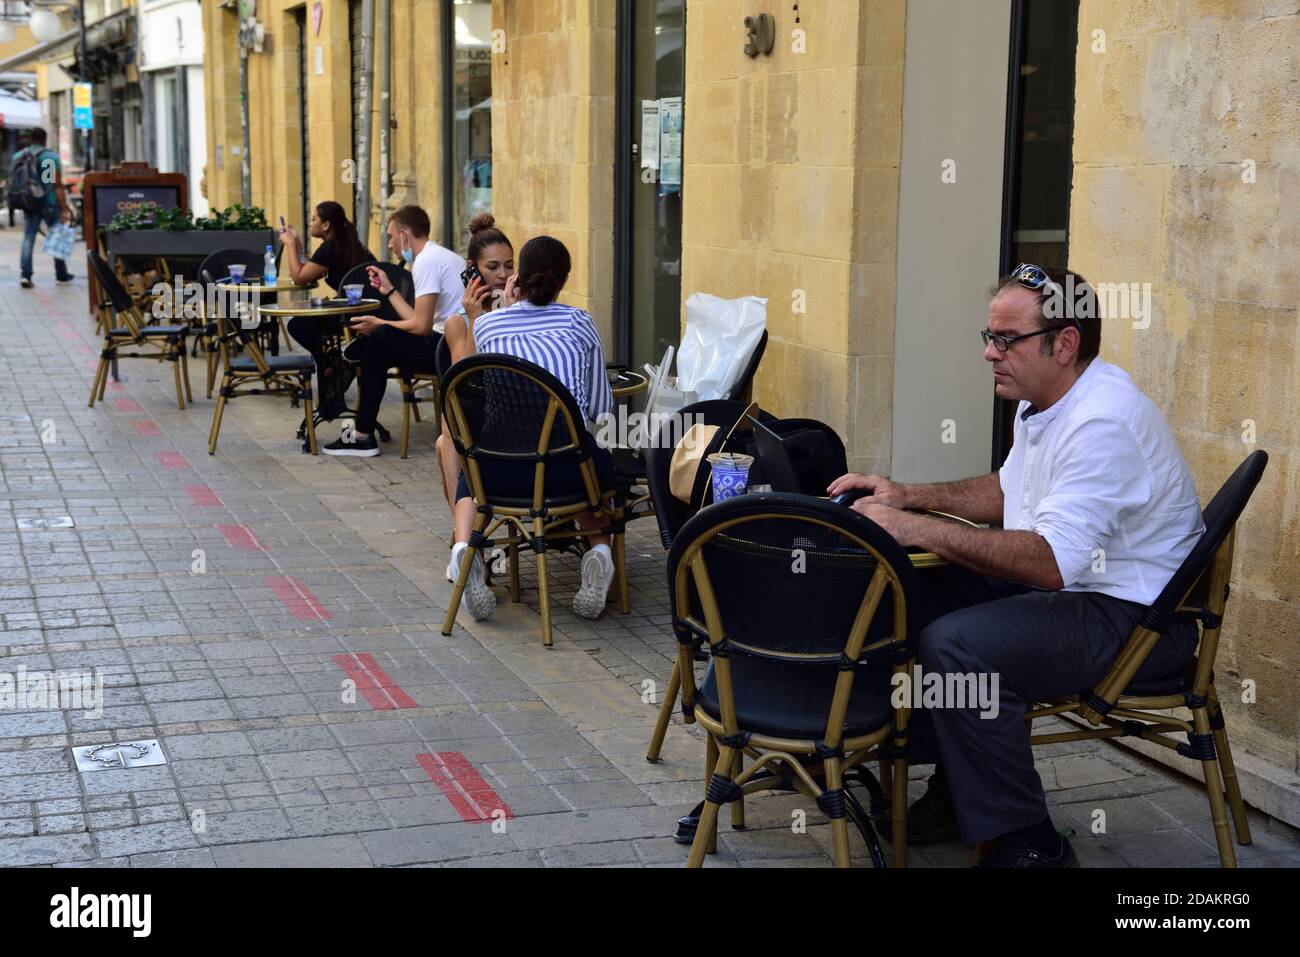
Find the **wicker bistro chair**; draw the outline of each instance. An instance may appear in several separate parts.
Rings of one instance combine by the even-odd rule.
[[[1224,788],[1240,845],[1249,845],[1252,839],[1228,740],[1223,713],[1215,690],[1213,670],[1229,588],[1236,523],[1265,471],[1269,456],[1263,450],[1252,453],[1235,471],[1204,510],[1205,533],[1139,623],[1106,678],[1089,692],[1060,701],[1043,703],[1025,716],[1030,728],[1035,719],[1064,714],[1076,715],[1093,725],[1081,730],[1030,736],[1033,745],[1136,735],[1201,762],[1220,859],[1223,867],[1237,866],[1227,821]],[[1133,680],[1174,617],[1190,617],[1200,623],[1201,635],[1195,658],[1184,671],[1161,679]],[[1190,722],[1166,712],[1181,707],[1191,711]],[[1177,742],[1168,736],[1185,733],[1188,742]]]
[[[106,297],[111,318],[107,320],[103,347],[90,394],[88,405],[93,408],[96,399],[103,400],[110,369],[117,360],[123,358],[148,358],[172,363],[178,407],[183,410],[187,400],[192,402],[185,347],[189,328],[183,325],[148,325],[139,308],[102,256],[96,250],[88,250],[87,255],[90,270]],[[122,352],[129,346],[153,351]]]
[[[312,378],[315,371],[315,361],[310,355],[288,354],[268,357],[263,353],[256,330],[243,331],[241,320],[227,315],[222,308],[215,318],[220,353],[224,368],[209,436],[209,455],[215,454],[225,408],[229,400],[248,395],[270,395],[290,398],[293,403],[303,403],[306,439],[303,450],[318,455],[313,408]]]
[[[595,466],[582,444],[585,417],[564,385],[549,372],[528,361],[501,353],[470,356],[447,370],[442,387],[443,416],[456,449],[464,462],[468,487],[479,506],[470,545],[466,551],[441,633],[451,635],[470,570],[474,549],[493,549],[497,544],[491,537],[504,528],[508,534],[511,600],[519,601],[518,557],[521,546],[533,550],[537,560],[543,645],[553,645],[547,574],[547,553],[552,544],[569,545],[598,533],[574,529],[574,518],[589,511],[608,516],[615,567],[615,584],[622,613],[630,612],[624,548],[624,487],[601,488]],[[531,492],[525,495],[485,484],[484,464],[491,473],[506,468],[519,468],[523,486],[531,479]]]
[[[217,317],[207,315],[207,295],[202,304],[202,319],[195,328],[195,352],[204,351],[206,363],[206,396],[211,399],[219,369],[225,371],[229,365],[231,348],[240,349],[244,341],[254,337],[265,354],[279,355],[280,324],[274,320],[261,323],[255,333],[248,331],[239,339],[223,338],[219,333]],[[206,289],[229,278],[231,265],[244,265],[246,278],[251,281],[260,278],[264,266],[262,255],[239,249],[225,249],[209,254],[198,266],[198,279]],[[224,301],[224,297],[217,297],[218,302]],[[266,298],[273,300],[274,294]]]
[[[913,565],[888,533],[862,516],[810,496],[780,493],[744,496],[705,509],[687,523],[675,541],[667,564],[686,720],[699,722],[708,734],[706,763],[707,793],[688,863],[697,868],[714,848],[719,806],[733,804],[733,825],[742,826],[744,795],[773,788],[773,775],[779,770],[782,784],[811,797],[831,820],[836,866],[850,865],[847,816],[861,829],[879,867],[885,862],[870,822],[844,786],[844,772],[873,760],[888,762],[893,772],[892,830],[894,866],[906,864],[907,702],[892,707],[891,676],[911,673],[913,654],[908,631],[908,608],[915,589]],[[712,658],[703,682],[696,688],[692,648],[701,638],[709,642]]]
[[[409,456],[412,417],[417,422],[421,421],[419,404],[429,398],[434,402],[436,429],[442,429],[438,401],[438,377],[434,370],[396,368],[389,371],[388,377],[398,382],[403,400],[403,418],[400,457],[406,460]],[[382,269],[408,304],[414,305],[414,281],[411,273],[398,264],[382,262],[371,262],[355,267],[347,273],[342,282],[343,286],[355,284],[365,286],[362,297],[380,300],[381,307],[376,317],[386,321],[396,321],[401,318],[386,297],[381,295],[369,282],[368,269],[372,266]],[[432,397],[419,397],[418,392],[427,388],[433,388]]]

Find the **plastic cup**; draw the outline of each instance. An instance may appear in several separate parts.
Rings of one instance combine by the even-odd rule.
[[[746,494],[749,472],[755,459],[751,456],[737,453],[716,453],[711,455],[707,459],[711,467],[712,479],[713,501],[717,503]]]
[[[246,265],[242,264],[232,264],[229,268],[231,279],[236,283],[243,283],[246,271]]]
[[[364,285],[346,285],[343,288],[348,304],[353,306],[357,305],[361,302],[364,289]]]

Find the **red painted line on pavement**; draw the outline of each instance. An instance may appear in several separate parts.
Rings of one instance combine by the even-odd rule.
[[[143,436],[159,436],[162,434],[160,429],[157,424],[150,420],[134,420],[133,426],[136,433]]]
[[[328,620],[333,616],[305,585],[294,576],[265,576],[262,583],[271,590],[285,607],[299,620]]]
[[[185,469],[189,469],[191,466],[182,454],[176,451],[155,452],[155,459],[166,468],[174,470]]]
[[[417,759],[433,783],[440,789],[464,820],[470,822],[489,822],[498,817],[511,820],[514,816],[509,807],[486,782],[465,757],[460,752],[440,752],[433,754],[420,754]]]
[[[124,391],[124,385],[120,382],[110,379],[107,384],[107,391],[112,392],[119,392]]]
[[[216,524],[216,528],[233,548],[243,551],[259,551],[266,552],[267,550],[245,525]]]
[[[415,708],[419,705],[381,668],[370,654],[340,654],[333,657],[336,664],[348,674],[371,707],[376,710],[386,710]]]
[[[191,498],[195,505],[201,507],[219,507],[225,505],[212,489],[205,484],[196,484],[194,485],[185,485],[184,490]]]
[[[81,355],[97,355],[96,350],[84,343],[78,342],[75,346],[75,351]]]
[[[114,405],[117,410],[123,412],[142,412],[143,410],[139,403],[131,397],[123,397],[114,400]]]

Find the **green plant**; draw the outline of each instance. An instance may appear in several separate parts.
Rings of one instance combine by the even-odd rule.
[[[223,210],[215,211],[207,218],[194,218],[190,210],[164,209],[155,203],[144,203],[135,210],[117,213],[105,228],[110,233],[120,233],[128,230],[143,229],[161,229],[169,232],[234,230],[243,231],[269,230],[264,209],[257,207],[246,207],[241,204],[235,204]]]

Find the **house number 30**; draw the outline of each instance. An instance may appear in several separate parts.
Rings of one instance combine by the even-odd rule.
[[[775,21],[771,15],[766,13],[753,16],[749,16],[744,19],[744,25],[746,29],[746,39],[745,54],[751,58],[756,58],[760,55],[771,55],[775,45]]]

